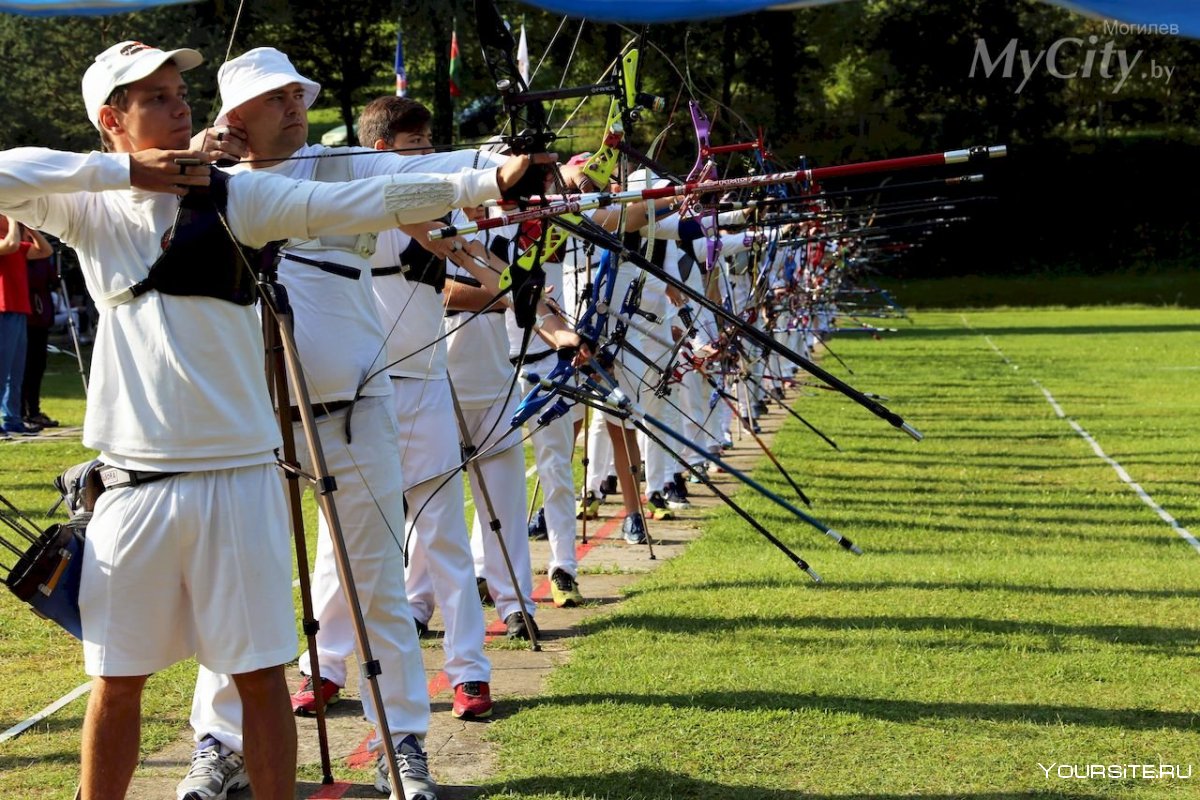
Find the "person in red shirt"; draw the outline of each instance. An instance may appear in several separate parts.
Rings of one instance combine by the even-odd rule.
[[[54,262],[49,258],[32,258],[28,259],[28,276],[31,313],[27,320],[27,348],[22,390],[22,407],[24,420],[27,426],[41,428],[57,427],[60,423],[41,411],[41,388],[47,365],[49,333],[55,319],[54,282],[58,279]],[[24,239],[34,243],[33,237],[40,235],[31,229],[26,229]]]
[[[3,417],[2,438],[10,438],[10,434],[35,435],[39,429],[25,425],[22,413],[22,388],[27,346],[27,318],[31,313],[27,258],[47,258],[52,252],[44,239],[32,231],[31,241],[24,241],[22,224],[0,214],[0,413]]]

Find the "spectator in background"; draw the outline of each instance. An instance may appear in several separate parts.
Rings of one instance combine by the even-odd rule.
[[[42,383],[47,363],[47,349],[49,332],[55,321],[54,283],[57,277],[53,260],[49,258],[31,258],[28,262],[29,295],[31,312],[27,319],[27,345],[22,392],[22,411],[26,426],[36,428],[58,427],[59,423],[42,412],[40,405]],[[32,239],[32,231],[26,237]]]
[[[3,417],[2,438],[10,438],[11,434],[34,435],[41,429],[25,425],[22,413],[22,386],[26,356],[27,318],[31,312],[29,292],[27,261],[29,257],[44,258],[51,254],[51,248],[40,235],[31,231],[30,241],[23,240],[23,225],[0,213],[0,413]]]

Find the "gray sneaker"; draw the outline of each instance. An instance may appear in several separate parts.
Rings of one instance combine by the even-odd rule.
[[[177,800],[225,800],[228,793],[249,786],[249,781],[242,755],[234,752],[210,736],[206,736],[198,744],[192,756],[191,766],[186,776],[176,787]]]
[[[402,797],[394,792],[391,787],[389,768],[386,759],[386,753],[381,753],[377,761],[375,785],[376,790],[390,794],[391,800],[437,800],[437,784],[431,776],[428,766],[427,755],[421,743],[414,734],[409,734],[397,744],[395,748],[403,791]]]

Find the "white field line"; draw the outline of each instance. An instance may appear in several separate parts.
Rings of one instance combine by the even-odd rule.
[[[93,685],[89,682],[81,685],[26,720],[13,726],[0,734],[0,744],[19,735],[68,704],[87,693]]]
[[[1047,389],[1036,378],[1030,378],[1032,384],[1040,390],[1058,417],[1065,420],[1091,447],[1094,453],[1113,468],[1119,479],[1128,485],[1149,508],[1200,554],[1200,541],[1186,528],[1156,502],[1129,474],[1121,464],[1106,454],[1095,438],[1073,419],[1067,416],[1061,406]],[[1011,366],[1014,371],[1021,369],[985,334],[984,339],[1003,361]],[[963,315],[962,320],[965,326],[973,330]]]

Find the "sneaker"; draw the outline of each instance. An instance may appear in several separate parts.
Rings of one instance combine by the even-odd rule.
[[[520,611],[516,611],[505,618],[506,632],[506,638],[512,640],[528,640],[529,636],[525,622],[525,615]],[[535,621],[530,618],[530,623],[534,633],[540,637],[540,631]]]
[[[556,568],[550,576],[553,603],[558,608],[581,606],[583,599],[576,578],[560,568]]]
[[[306,675],[299,690],[291,696],[291,704],[293,712],[298,716],[311,717],[317,714],[317,698],[313,688],[311,676]],[[339,692],[341,687],[326,678],[321,678],[321,692],[326,708],[336,703],[340,698]]]
[[[704,482],[698,473],[699,472],[706,472],[708,468],[708,462],[707,461],[694,465],[697,471],[689,471],[687,479],[688,483],[697,484],[703,484]]]
[[[721,446],[723,450],[730,450],[734,448],[734,443],[730,432],[724,432],[722,441]]]
[[[487,580],[483,577],[476,577],[477,589],[482,606],[494,606],[494,602],[490,592]],[[414,619],[414,623],[417,625],[419,638],[427,634],[428,627]]]
[[[607,497],[617,494],[619,491],[617,475],[607,475],[600,485],[599,490],[600,496],[602,501],[606,501]]]
[[[490,695],[490,687],[488,682],[478,681],[467,681],[455,686],[452,713],[454,718],[474,718],[479,719],[489,717],[492,713],[494,705]]]
[[[599,514],[600,502],[595,493],[589,490],[580,499],[577,505],[577,510],[576,519],[593,519],[598,518]]]
[[[198,744],[193,754],[189,771],[176,787],[177,800],[224,800],[228,793],[250,786],[243,756],[232,751],[210,736],[206,736]]]
[[[673,519],[674,515],[668,506],[662,494],[656,491],[650,494],[647,503],[654,518],[659,521]]]
[[[386,753],[381,753],[377,760],[375,784],[376,790],[390,795],[391,800],[437,800],[438,786],[429,772],[427,755],[420,740],[413,734],[409,734],[396,745],[397,766],[402,785],[402,795],[392,791],[389,765],[387,764]]]
[[[41,428],[36,426],[27,425],[23,421],[6,423],[3,426],[3,430],[9,434],[21,436],[35,436],[40,432]]]
[[[542,506],[537,512],[528,525],[528,538],[531,540],[546,540],[548,537],[548,530],[545,519],[544,510]]]
[[[761,399],[754,404],[754,408],[756,415],[764,415],[769,412],[769,408],[766,402]]]
[[[740,420],[744,430],[752,431],[756,434],[761,433],[761,428],[756,419],[743,416]]]
[[[668,508],[680,510],[690,508],[690,503],[685,495],[681,495],[678,488],[678,484],[673,482],[664,487],[662,494]]]
[[[686,501],[689,497],[689,492],[687,486],[687,481],[685,480],[682,472],[673,473],[673,483],[677,495]]]
[[[26,418],[27,425],[36,425],[45,428],[60,427],[60,422],[49,417],[41,411]]]
[[[624,519],[622,526],[622,531],[625,541],[630,544],[645,544],[647,540],[645,525],[641,515],[639,514],[631,514]]]

